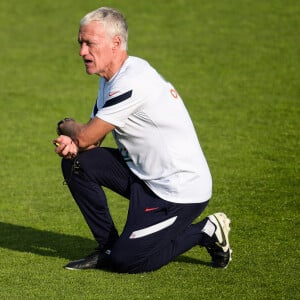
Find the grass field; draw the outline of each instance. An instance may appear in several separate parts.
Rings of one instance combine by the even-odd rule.
[[[296,0],[219,0],[109,1],[33,0],[25,1],[0,1],[1,48],[0,91],[2,129],[0,136],[1,169],[0,222],[0,299],[167,299],[300,299],[299,278],[299,136],[300,5]],[[67,189],[62,183],[59,158],[54,153],[51,142],[55,135],[55,123],[64,116],[72,116],[83,122],[88,119],[97,91],[98,77],[86,75],[78,51],[77,38],[78,22],[83,15],[99,6],[111,6],[119,8],[127,17],[130,29],[129,53],[147,59],[166,78],[173,83],[185,101],[193,120],[214,179],[214,194],[206,214],[224,210],[232,220],[231,242],[233,250],[233,262],[226,271],[208,268],[209,256],[203,249],[194,248],[157,272],[136,275],[118,274],[97,270],[75,272],[63,270],[62,266],[70,260],[79,258],[93,249],[95,243]],[[124,223],[128,202],[117,195],[108,192],[112,213],[120,231]],[[108,138],[105,145],[114,146],[112,139]]]

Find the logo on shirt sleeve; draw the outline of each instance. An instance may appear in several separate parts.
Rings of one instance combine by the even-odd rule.
[[[112,106],[124,101],[128,99],[132,96],[132,90],[129,91],[124,93],[118,96],[108,100],[104,105],[103,108]]]
[[[117,94],[118,93],[120,92],[118,91],[114,91],[116,92],[110,92],[108,96],[111,97]]]

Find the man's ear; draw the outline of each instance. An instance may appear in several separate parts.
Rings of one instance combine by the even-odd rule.
[[[117,35],[113,37],[113,50],[119,49],[121,47],[122,41],[121,37]]]

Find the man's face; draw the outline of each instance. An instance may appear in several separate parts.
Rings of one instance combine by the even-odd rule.
[[[113,59],[113,45],[112,38],[106,33],[104,28],[102,24],[94,21],[90,23],[79,28],[78,41],[80,45],[80,55],[83,59],[86,69],[87,74],[97,74],[105,78],[108,73]]]

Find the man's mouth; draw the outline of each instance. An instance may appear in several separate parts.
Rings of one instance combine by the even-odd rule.
[[[86,64],[90,64],[94,61],[88,59],[84,59],[84,63]]]

